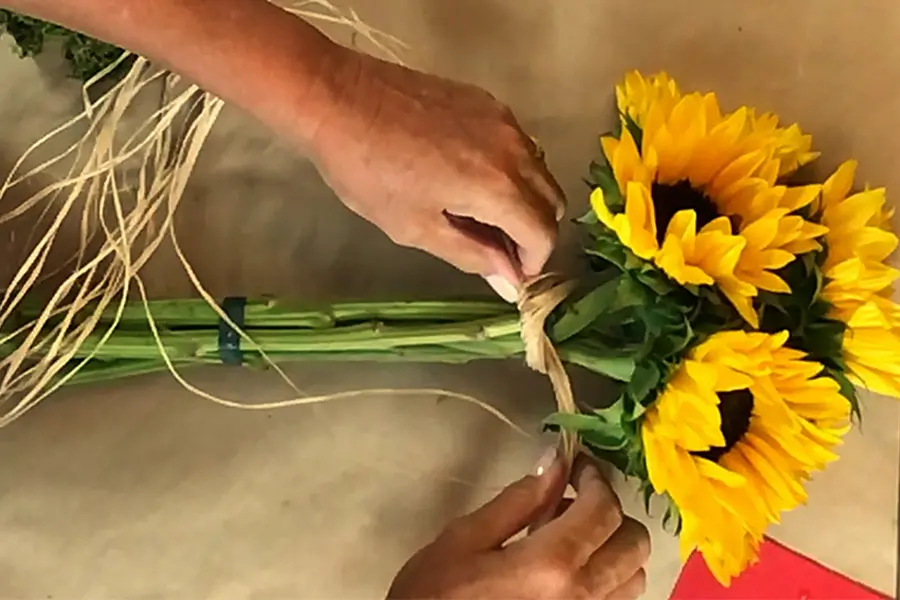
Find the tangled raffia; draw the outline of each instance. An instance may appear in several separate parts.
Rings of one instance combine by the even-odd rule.
[[[173,219],[199,154],[224,105],[222,100],[139,57],[119,83],[94,101],[89,97],[93,87],[128,57],[124,57],[83,85],[83,111],[33,143],[14,165],[0,187],[0,202],[35,176],[68,160],[72,163],[65,176],[0,213],[0,225],[29,214],[39,214],[38,224],[46,224],[45,230],[32,232],[20,267],[9,282],[0,301],[0,345],[15,342],[16,349],[0,361],[0,426],[7,425],[66,383],[91,357],[78,358],[78,368],[62,372],[86,338],[100,326],[100,314],[113,308],[117,315],[101,334],[105,341],[113,332],[130,293],[136,290],[146,304],[147,298],[139,271],[168,237],[191,282],[222,318],[229,320],[198,279],[179,246]],[[406,44],[366,24],[352,9],[342,11],[326,0],[302,0],[281,7],[298,17],[351,28],[353,45],[363,37],[390,60],[403,63],[398,53]],[[262,410],[371,393],[397,393],[397,390],[368,390],[311,398],[304,395],[274,363],[270,365],[300,397],[273,404],[250,406],[212,396],[187,383],[167,356],[154,327],[154,337],[170,371],[183,386],[200,396],[229,406]],[[70,271],[47,300],[41,316],[25,324],[16,322],[17,309],[38,284],[66,269]],[[143,94],[152,93],[154,86],[163,86],[162,105],[125,140],[121,140],[123,118]],[[78,248],[64,264],[51,268],[48,258],[57,245],[63,223],[74,216],[80,221]],[[81,127],[88,129],[68,149],[22,173],[24,163],[50,142]],[[126,196],[125,166],[139,162],[135,184]],[[511,425],[505,416],[472,397],[450,394],[474,402]],[[437,393],[433,390],[417,390],[421,393]]]

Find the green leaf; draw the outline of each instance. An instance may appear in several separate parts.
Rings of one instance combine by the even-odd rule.
[[[648,298],[647,288],[632,278],[624,277],[619,280],[620,282],[617,295],[617,307],[624,308],[644,305]]]
[[[563,413],[556,412],[544,419],[544,427],[556,427],[578,433],[584,442],[598,449],[611,451],[623,449],[628,442],[622,427],[606,422],[594,415]]]
[[[609,164],[605,160],[602,162],[596,161],[591,163],[589,172],[588,181],[601,190],[604,196],[604,201],[607,207],[613,212],[621,212],[624,207],[624,200],[619,185]]]
[[[840,386],[840,393],[850,402],[852,414],[857,423],[861,423],[862,417],[861,410],[861,406],[856,388],[849,379],[845,373],[839,370],[830,368],[826,368],[827,375],[837,381]]]
[[[843,353],[843,334],[845,330],[845,325],[837,321],[820,321],[808,325],[801,332],[804,342],[804,348],[816,357],[840,357]]]
[[[553,325],[550,331],[550,338],[558,344],[578,334],[595,321],[602,315],[609,313],[616,298],[619,284],[618,278],[614,278],[601,284],[569,307]]]
[[[18,54],[23,57],[33,57],[42,53],[49,42],[54,41],[61,42],[63,54],[70,66],[71,75],[82,81],[86,81],[119,60],[125,54],[123,49],[77,32],[37,19],[0,8],[0,33],[8,33],[14,40]],[[111,75],[120,77],[133,63],[135,57],[130,57]]]
[[[817,267],[813,269],[813,273],[815,278],[815,288],[810,304],[811,305],[815,304],[819,297],[821,293],[824,286],[825,281],[824,274],[820,268]]]
[[[628,441],[621,429],[619,432],[612,432],[586,431],[581,433],[581,438],[584,443],[588,444],[592,447],[600,450],[611,451],[621,450],[627,445]]]
[[[697,337],[691,325],[690,319],[685,315],[680,326],[666,328],[664,332],[656,339],[654,346],[654,353],[660,358],[665,359],[671,357],[680,357]]]
[[[654,493],[652,485],[648,482],[642,482],[641,488],[641,492],[644,506],[646,514],[649,516],[651,515],[651,503]]]
[[[684,321],[683,315],[662,303],[657,303],[648,307],[646,303],[642,303],[646,309],[642,311],[643,316],[643,320],[647,327],[656,334],[663,332],[681,328]]]
[[[629,132],[634,140],[639,152],[642,147],[643,132],[640,126],[632,119],[630,115],[624,114],[622,117]]]
[[[659,386],[661,379],[661,373],[658,367],[654,363],[647,362],[637,366],[631,380],[628,385],[628,393],[638,400],[640,400],[648,396]]]
[[[592,446],[589,441],[583,441],[584,445],[588,450],[592,456],[601,461],[607,462],[611,464],[620,472],[626,475],[630,475],[629,468],[630,461],[628,453],[624,450],[612,451]]]
[[[634,360],[631,356],[623,355],[622,350],[614,351],[608,348],[599,349],[595,347],[601,344],[595,340],[582,339],[576,336],[558,348],[560,358],[565,362],[583,367],[595,373],[606,376],[618,381],[629,381],[632,376],[635,367]]]
[[[636,275],[637,279],[644,285],[656,293],[661,296],[667,295],[673,291],[673,287],[669,280],[662,274],[654,268],[650,268],[642,271]]]
[[[675,535],[680,534],[681,528],[681,517],[680,512],[674,502],[670,499],[665,512],[662,523],[663,529],[668,529],[671,522],[674,522],[674,526],[671,532]]]
[[[596,409],[593,411],[596,416],[604,422],[615,426],[620,427],[624,420],[626,415],[625,404],[625,396],[620,396],[616,401],[609,406],[601,409]]]
[[[594,412],[601,420],[613,426],[629,431],[634,430],[636,433],[635,423],[645,411],[645,407],[628,394],[622,394],[615,402],[608,407],[601,409],[595,409]]]
[[[583,225],[591,225],[598,224],[599,220],[593,210],[588,210],[585,214],[578,218],[574,220],[577,223]]]
[[[809,307],[809,320],[814,321],[825,319],[831,310],[831,306],[827,301],[818,300]]]
[[[681,287],[694,296],[700,296],[701,292],[701,287],[697,285],[693,284],[686,284]]]
[[[616,238],[603,227],[598,227],[596,230],[591,232],[594,239],[594,243],[593,247],[588,247],[584,249],[585,253],[602,258],[622,270],[624,270],[626,264],[628,252]]]
[[[629,271],[638,271],[643,268],[647,264],[644,260],[635,255],[631,251],[626,253],[625,269]]]
[[[594,415],[580,413],[576,414],[570,413],[555,412],[545,418],[543,422],[545,426],[553,426],[580,433],[590,431],[608,432],[615,427]]]

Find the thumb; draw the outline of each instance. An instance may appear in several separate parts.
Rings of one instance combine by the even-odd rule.
[[[459,519],[454,528],[456,534],[453,539],[468,550],[481,551],[497,548],[501,546],[512,537],[530,525],[551,509],[561,500],[567,483],[564,462],[558,458],[555,448],[547,452],[536,467],[535,472],[511,484],[490,501],[475,511]]]

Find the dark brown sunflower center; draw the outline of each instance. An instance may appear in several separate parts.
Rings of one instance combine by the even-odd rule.
[[[674,215],[680,211],[689,209],[694,210],[697,216],[697,230],[720,216],[715,205],[705,194],[693,188],[687,179],[674,184],[667,184],[653,183],[651,192],[655,211],[655,220],[658,242],[662,243],[668,226]]]
[[[751,393],[747,389],[730,392],[718,393],[720,401],[718,408],[722,423],[721,430],[725,439],[725,447],[713,447],[706,451],[692,453],[693,455],[716,462],[734,446],[746,433],[749,427],[754,401]]]

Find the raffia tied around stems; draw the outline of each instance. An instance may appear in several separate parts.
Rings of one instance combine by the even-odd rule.
[[[564,280],[559,274],[549,273],[531,279],[521,290],[517,304],[520,313],[521,327],[521,335],[525,348],[526,362],[530,368],[548,376],[552,386],[558,409],[562,413],[578,413],[575,403],[570,380],[560,357],[546,331],[545,322],[550,315],[575,289],[575,282]],[[577,445],[577,437],[567,430],[561,429],[561,443],[564,460],[571,467]]]

